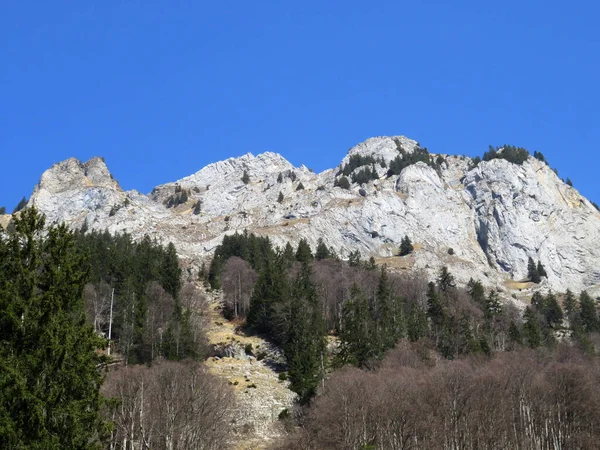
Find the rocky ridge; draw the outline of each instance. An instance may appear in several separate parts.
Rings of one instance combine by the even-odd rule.
[[[365,258],[372,256],[400,270],[423,271],[433,278],[442,265],[447,265],[460,282],[479,277],[488,286],[504,286],[507,294],[529,285],[520,281],[526,279],[528,257],[542,261],[549,275],[541,286],[555,291],[593,289],[600,283],[600,269],[596,266],[600,252],[595,244],[600,236],[600,212],[575,189],[562,182],[547,164],[531,157],[520,166],[498,158],[475,166],[471,158],[451,155],[433,155],[438,164],[433,167],[421,162],[406,167],[397,175],[386,177],[387,168],[379,164],[370,165],[378,177],[360,185],[353,183],[348,191],[334,185],[337,175],[353,155],[370,156],[387,164],[402,152],[409,155],[419,148],[418,143],[403,136],[371,138],[351,149],[337,168],[315,174],[304,166],[297,168],[276,153],[250,154],[211,164],[192,175],[175,182],[157,186],[148,196],[135,191],[123,192],[100,157],[83,164],[73,158],[57,164],[44,173],[30,200],[52,221],[64,221],[73,227],[131,233],[135,239],[148,234],[163,242],[173,242],[181,256],[194,268],[210,256],[225,234],[245,230],[269,236],[275,245],[295,244],[304,237],[314,249],[319,238],[343,257],[358,249]],[[395,257],[401,240],[406,234],[414,241],[416,251],[408,257]],[[250,176],[247,184],[242,181],[244,171]]]

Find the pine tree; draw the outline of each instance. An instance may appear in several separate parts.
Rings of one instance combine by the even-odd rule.
[[[0,440],[4,448],[25,449],[47,449],[69,448],[86,449],[101,448],[98,441],[104,427],[99,415],[101,399],[99,391],[103,379],[102,364],[105,360],[97,351],[105,344],[85,321],[83,302],[83,288],[89,277],[89,269],[86,259],[78,249],[74,236],[65,226],[52,226],[44,231],[45,219],[32,207],[23,211],[21,218],[14,218],[15,230],[11,236],[0,235]]]
[[[278,203],[282,203],[284,199],[284,196],[282,192],[280,190],[277,201]]]

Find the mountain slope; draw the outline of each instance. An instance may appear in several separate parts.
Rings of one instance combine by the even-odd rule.
[[[352,148],[337,168],[315,174],[305,167],[295,168],[279,154],[247,155],[212,164],[179,181],[158,186],[147,196],[134,191],[124,192],[112,178],[102,159],[95,158],[83,164],[73,158],[57,164],[44,173],[30,201],[54,221],[64,221],[74,227],[128,231],[136,238],[148,233],[163,242],[173,241],[182,257],[197,267],[198,262],[208,257],[225,234],[246,229],[270,237],[277,246],[305,238],[314,249],[319,238],[344,258],[357,249],[365,257],[373,256],[399,268],[427,271],[432,278],[442,265],[447,265],[461,283],[474,276],[489,285],[510,287],[527,277],[527,262],[529,257],[542,262],[549,274],[543,285],[557,291],[586,289],[600,284],[600,272],[596,263],[600,254],[595,244],[600,236],[600,214],[589,201],[559,179],[547,164],[530,156],[521,166],[500,158],[475,164],[471,158],[461,156],[433,155],[430,163],[419,162],[406,166],[397,174],[387,176],[394,159],[404,160],[421,152],[417,142],[402,136],[372,138]],[[362,184],[352,183],[347,190],[335,185],[345,171],[350,179],[366,168],[377,173]],[[414,242],[416,251],[407,257],[394,257],[405,234]],[[250,177],[247,184],[241,180],[245,172]]]

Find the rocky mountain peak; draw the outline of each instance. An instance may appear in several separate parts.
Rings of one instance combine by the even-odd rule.
[[[103,158],[99,157],[95,157],[84,163],[75,158],[70,158],[64,161],[55,164],[43,174],[39,183],[35,188],[37,192],[45,191],[48,193],[55,194],[71,190],[84,189],[92,187],[98,187],[114,189],[120,189],[118,183],[114,180],[105,163]]]
[[[341,160],[340,168],[349,162],[350,158],[354,156],[368,157],[371,156],[377,159],[382,159],[387,162],[391,161],[399,155],[401,149],[410,154],[419,146],[418,142],[403,136],[383,136],[370,138],[358,144],[350,149],[345,157]]]
[[[600,213],[572,187],[564,184],[546,164],[530,156],[521,165],[499,158],[474,164],[472,158],[438,154],[428,162],[418,157],[391,170],[390,161],[416,152],[420,147],[417,142],[402,136],[372,138],[351,148],[337,169],[315,174],[303,166],[298,169],[277,153],[249,154],[210,164],[192,175],[157,187],[147,196],[134,192],[122,192],[101,159],[95,158],[84,164],[73,158],[54,166],[44,173],[31,201],[52,220],[65,221],[76,228],[85,223],[90,229],[107,229],[112,232],[126,231],[137,237],[149,234],[163,242],[173,242],[183,258],[196,263],[209,257],[224,235],[245,230],[269,237],[275,245],[296,244],[303,238],[315,249],[319,238],[343,257],[358,249],[364,258],[372,257],[396,270],[424,271],[434,278],[441,266],[447,266],[460,283],[474,277],[514,295],[533,286],[526,282],[528,258],[542,262],[548,275],[539,287],[560,291],[570,288],[576,291],[600,286],[600,271],[597,267],[600,251],[595,243],[600,239]],[[409,256],[398,257],[398,248],[403,236],[410,236],[416,251]],[[347,170],[348,186],[339,185],[339,172],[353,159]],[[356,176],[366,167],[370,168],[370,177]],[[249,179],[242,180],[245,171]]]

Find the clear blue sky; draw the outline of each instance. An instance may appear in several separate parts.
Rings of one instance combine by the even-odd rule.
[[[112,172],[125,188],[148,192],[155,185],[190,175],[210,162],[250,152],[277,151],[298,166],[303,163],[317,171],[337,165],[349,147],[371,136],[405,134],[435,152],[481,155],[489,145],[512,144],[543,152],[562,177],[570,177],[583,194],[600,203],[596,171],[600,161],[600,35],[597,25],[600,9],[597,1],[376,1],[139,1],[37,1],[3,0],[0,12],[0,204],[11,210],[23,195],[29,196],[43,171],[52,164],[72,156],[85,160],[96,155],[104,156]]]

